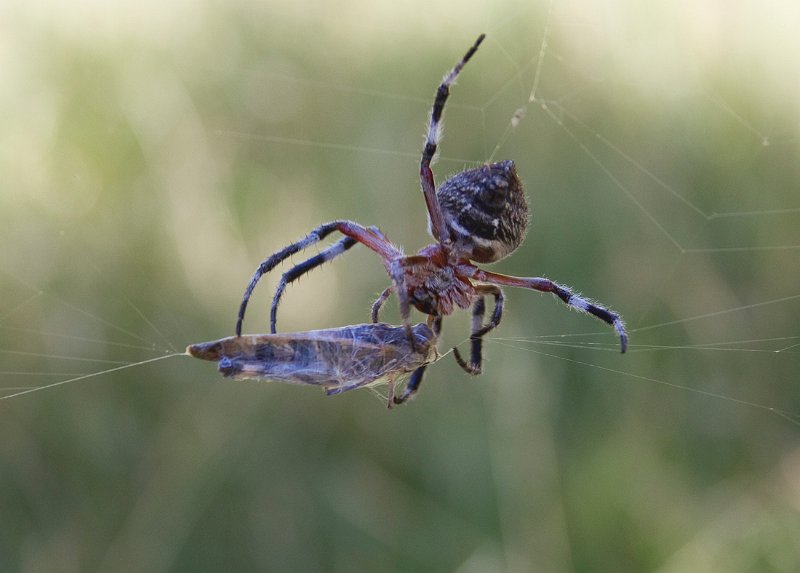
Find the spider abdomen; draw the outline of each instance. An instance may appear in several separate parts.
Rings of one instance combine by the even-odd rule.
[[[524,241],[528,222],[528,209],[522,186],[512,161],[508,160],[462,171],[443,182],[437,191],[437,196],[453,245],[453,249],[461,257],[483,263],[493,262],[503,258],[515,250]]]

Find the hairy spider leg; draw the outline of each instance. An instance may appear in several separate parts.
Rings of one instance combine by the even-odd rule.
[[[277,287],[274,295],[270,312],[270,332],[276,334],[277,309],[282,296],[288,284],[320,265],[325,263],[342,254],[356,244],[356,240],[350,237],[345,237],[323,250],[318,254],[295,266],[283,274]]]
[[[261,277],[290,256],[322,240],[332,232],[337,231],[374,251],[385,261],[392,260],[403,255],[402,251],[394,245],[381,233],[375,228],[367,228],[357,223],[346,220],[336,220],[319,226],[311,231],[308,235],[267,258],[259,265],[245,291],[240,307],[235,329],[236,335],[240,337],[243,322],[249,300]],[[329,259],[317,261],[318,265]],[[317,265],[305,269],[306,272]],[[335,244],[329,249],[335,249]],[[303,273],[299,273],[295,279]]]
[[[504,296],[502,291],[497,285],[479,285],[475,287],[478,294],[473,305],[472,320],[472,328],[470,337],[471,349],[469,364],[463,359],[457,347],[453,348],[454,357],[461,368],[471,375],[477,375],[481,373],[482,365],[482,337],[499,325],[501,320],[504,306]],[[485,312],[485,295],[494,295],[494,310],[488,323],[484,324],[483,320]]]
[[[421,157],[420,170],[421,185],[430,219],[432,236],[441,243],[450,243],[451,241],[438,200],[431,165],[442,135],[442,127],[441,120],[445,103],[449,95],[449,89],[465,65],[475,53],[485,37],[485,34],[481,34],[473,45],[451,71],[446,74],[438,88],[431,113],[426,140]]]
[[[456,361],[463,370],[472,375],[478,375],[481,371],[481,366],[482,342],[481,338],[475,336],[475,332],[481,328],[485,312],[485,298],[482,296],[478,296],[473,304],[472,319],[472,325],[470,339],[471,347],[469,364],[463,359],[457,346],[453,346],[453,354]]]
[[[423,378],[427,365],[423,365],[415,370],[409,378],[403,391],[400,396],[394,395],[392,397],[393,403],[398,405],[403,403],[413,396],[418,390]],[[442,320],[442,316],[428,316],[428,324],[437,338],[441,332]],[[392,393],[395,391],[392,385]]]
[[[393,285],[386,288],[372,305],[371,315],[371,319],[373,323],[379,323],[379,314],[381,309],[383,305],[395,290],[395,288]]]
[[[393,402],[398,405],[403,403],[406,401],[418,391],[427,366],[421,366],[413,372],[408,380],[404,389],[400,396],[394,395],[393,398]]]
[[[621,352],[625,353],[628,343],[628,338],[623,321],[620,315],[583,297],[572,292],[570,288],[548,279],[536,277],[517,277],[489,272],[468,264],[462,264],[458,266],[460,272],[478,281],[504,286],[517,287],[552,293],[570,307],[581,312],[594,316],[614,327],[620,339]]]
[[[318,254],[297,265],[282,275],[274,296],[270,313],[270,330],[272,334],[276,333],[277,308],[287,285],[318,266],[325,263],[342,254],[356,244],[358,241],[350,237],[345,237],[322,251]],[[385,241],[390,242],[376,226],[371,226],[367,229],[375,234]],[[372,322],[378,322],[376,319]]]

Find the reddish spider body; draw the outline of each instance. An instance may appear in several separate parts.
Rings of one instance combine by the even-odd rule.
[[[482,34],[459,63],[444,78],[438,89],[431,114],[428,132],[420,163],[420,181],[429,216],[429,231],[437,242],[425,247],[415,255],[406,256],[375,227],[365,227],[352,221],[340,220],[324,224],[311,231],[309,235],[267,258],[257,269],[244,294],[236,327],[237,336],[241,334],[241,327],[249,298],[261,277],[287,258],[337,231],[345,237],[284,273],[276,290],[271,311],[271,332],[275,333],[278,303],[287,285],[312,269],[342,254],[357,243],[361,243],[381,257],[392,282],[372,307],[372,321],[378,322],[380,308],[393,292],[398,296],[401,315],[409,340],[413,344],[410,316],[412,306],[429,317],[429,323],[438,327],[442,317],[450,314],[457,308],[472,308],[471,356],[468,363],[454,347],[454,356],[461,367],[470,374],[480,374],[482,359],[482,337],[498,325],[502,317],[504,298],[501,286],[512,286],[552,293],[573,309],[590,314],[613,326],[619,336],[622,352],[627,348],[627,336],[621,316],[574,293],[568,288],[545,278],[508,276],[483,270],[472,263],[494,263],[516,250],[524,240],[528,222],[528,206],[512,160],[492,163],[463,171],[447,179],[437,191],[431,167],[441,133],[441,119],[450,86],[484,39]],[[401,396],[394,398],[395,403],[402,403],[417,390],[426,365],[421,365],[411,378]],[[494,297],[494,309],[488,322],[484,323],[485,296]]]
[[[451,314],[456,306],[466,310],[472,304],[475,294],[475,288],[466,276],[458,272],[458,268],[451,259],[452,255],[447,252],[445,248],[436,243],[424,248],[416,255],[390,261],[386,266],[390,276],[399,278],[398,284],[402,284],[405,289],[405,296],[408,304],[412,305],[425,314],[434,316],[439,315],[445,316]]]

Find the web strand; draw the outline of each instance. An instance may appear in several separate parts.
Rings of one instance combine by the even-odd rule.
[[[800,427],[800,414],[794,414],[768,405],[735,398],[727,395],[691,387],[651,377],[624,371],[600,365],[529,348],[497,341],[496,339],[492,339],[500,345],[509,347],[576,364],[638,380],[641,380],[669,387],[675,389],[685,391],[736,404],[766,411],[783,419],[795,426]]]
[[[31,393],[42,391],[92,378],[114,373],[124,370],[178,356],[185,356],[185,354],[175,353],[146,360],[134,363],[126,364],[113,368],[93,373],[82,375],[53,383],[29,388],[4,396],[0,396],[0,401],[7,400]],[[112,362],[110,361],[101,361],[104,362]]]

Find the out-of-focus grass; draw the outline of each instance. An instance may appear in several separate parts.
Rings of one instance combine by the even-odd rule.
[[[448,2],[387,4],[85,3],[10,3],[0,9],[0,289],[0,368],[5,394],[181,349],[188,343],[230,335],[242,290],[260,259],[324,221],[344,217],[376,225],[410,251],[425,245],[425,216],[416,173],[424,125],[437,81],[481,31],[490,36],[452,91],[437,178],[491,157],[515,159],[530,197],[534,217],[527,243],[495,270],[557,279],[623,312],[632,331],[632,351],[624,357],[606,350],[617,344],[608,328],[536,293],[508,292],[507,316],[486,348],[485,374],[476,380],[463,375],[449,357],[430,369],[418,399],[390,413],[369,390],[327,399],[312,388],[224,382],[209,365],[178,357],[0,402],[0,570],[528,571],[534,570],[795,571],[800,565],[800,458],[797,423],[741,400],[798,414],[798,132],[800,69],[796,7],[786,3],[554,3],[537,95],[548,105],[530,104],[521,125],[504,137],[511,116],[526,102],[533,84],[550,4],[503,2],[490,7]],[[292,286],[281,308],[280,327],[300,330],[360,322],[387,280],[378,260],[364,249],[358,249]],[[254,296],[247,330],[264,330],[274,276]],[[466,338],[468,317],[448,319],[443,348]]]

